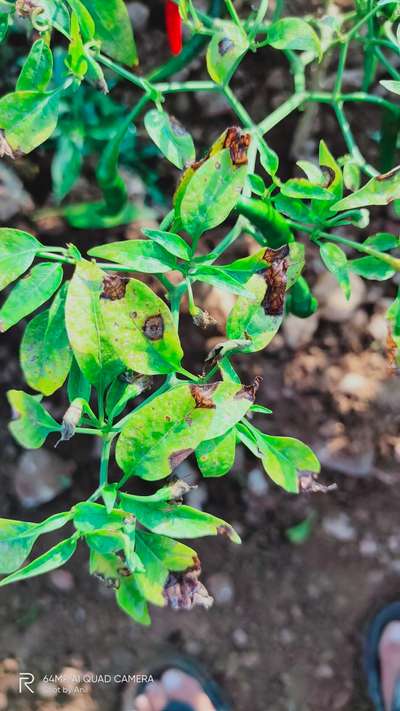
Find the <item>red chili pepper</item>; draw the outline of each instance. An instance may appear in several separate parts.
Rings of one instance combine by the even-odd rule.
[[[178,55],[182,49],[182,22],[177,4],[171,0],[166,0],[165,5],[165,17],[167,33],[169,43],[171,52],[174,55]]]

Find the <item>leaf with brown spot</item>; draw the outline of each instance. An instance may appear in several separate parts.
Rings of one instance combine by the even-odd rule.
[[[130,279],[127,284],[124,296],[117,300],[102,299],[100,305],[101,313],[109,339],[115,351],[126,366],[136,372],[148,375],[173,372],[180,369],[180,362],[183,355],[178,334],[168,307],[147,285],[136,279]]]
[[[136,497],[132,497],[128,494],[120,493],[121,504],[125,510],[134,514],[142,525],[153,532],[166,535],[175,538],[194,538],[225,533],[233,543],[241,543],[240,538],[231,525],[217,517],[186,505],[173,505],[138,502]]]
[[[215,412],[207,405],[201,405],[201,401],[193,396],[191,387],[187,385],[180,385],[153,399],[131,415],[125,425],[117,442],[116,451],[117,462],[127,477],[136,476],[149,480],[156,480],[164,478],[172,472],[173,468],[191,453],[205,437],[210,427]]]

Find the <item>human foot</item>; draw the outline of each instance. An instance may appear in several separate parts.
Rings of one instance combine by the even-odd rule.
[[[381,682],[382,694],[385,706],[385,711],[392,711],[396,685],[398,685],[400,680],[400,621],[391,621],[384,629],[379,644],[379,653],[381,676]]]
[[[159,680],[153,682],[147,685],[142,693],[135,699],[133,711],[163,711],[167,708],[169,703],[178,702],[187,706],[192,711],[216,711],[215,707],[206,693],[198,681],[193,677],[178,669],[171,668],[164,672]]]

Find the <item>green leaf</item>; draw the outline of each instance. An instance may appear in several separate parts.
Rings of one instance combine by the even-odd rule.
[[[246,179],[247,165],[235,166],[232,162],[229,149],[223,149],[210,157],[195,172],[189,182],[180,205],[180,215],[184,229],[191,235],[201,235],[204,231],[212,229],[222,223],[228,216],[235,206]]]
[[[39,91],[45,91],[51,79],[53,70],[53,56],[49,47],[43,39],[38,39],[32,46],[28,56],[25,61],[22,69],[16,84],[16,91],[34,90]]]
[[[270,176],[274,176],[277,172],[279,165],[279,158],[275,151],[270,148],[264,139],[263,141],[259,141],[258,147],[261,165]]]
[[[87,42],[93,39],[95,35],[95,24],[93,19],[83,3],[79,0],[66,0],[72,9],[79,23],[79,26],[83,36],[84,40]]]
[[[110,342],[121,360],[127,368],[139,373],[146,374],[170,373],[180,369],[180,363],[183,355],[177,331],[170,312],[165,303],[144,283],[135,279],[130,279],[126,286],[124,295],[119,298],[107,298],[105,290],[105,298],[101,298],[101,313]]]
[[[318,166],[311,162],[306,160],[299,160],[296,164],[305,174],[309,181],[316,184],[323,185],[323,176],[322,172]]]
[[[214,413],[214,406],[209,396],[208,387],[180,385],[164,393],[143,406],[128,419],[117,442],[116,451],[117,463],[127,476],[137,476],[149,480],[156,480],[164,478],[170,474],[176,466],[191,454],[205,437],[210,427]]]
[[[137,53],[131,23],[125,3],[121,0],[107,0],[107,4],[102,0],[81,0],[94,20],[96,29],[95,38],[101,40],[104,52],[117,61],[129,65],[137,64]]]
[[[80,369],[88,381],[102,391],[125,368],[109,339],[105,328],[101,305],[101,295],[103,291],[105,274],[96,264],[83,260],[77,263],[74,275],[69,285],[65,311],[67,332],[74,355]]]
[[[332,199],[339,200],[343,197],[343,179],[342,172],[338,164],[330,152],[324,141],[321,141],[319,148],[319,159],[320,165],[324,170],[325,176],[325,180],[323,183],[324,188],[328,190],[331,194],[330,199],[326,201],[318,200],[312,203],[312,210],[316,215],[321,216],[329,212]]]
[[[65,301],[67,284],[56,295],[51,308],[39,314],[30,322],[25,330],[21,345],[20,355],[21,365],[25,379],[30,387],[46,395],[50,395],[63,385],[69,372],[72,361],[72,356],[65,325]]]
[[[122,528],[126,517],[123,511],[115,509],[108,513],[105,506],[91,502],[83,502],[76,505],[74,509],[74,516],[73,521],[75,526],[80,532],[87,533],[99,530],[118,530]]]
[[[367,256],[349,261],[348,266],[350,271],[364,278],[380,281],[383,281],[393,277],[396,272],[390,265],[372,256]]]
[[[298,493],[299,489],[299,484],[297,470],[304,471],[320,472],[320,463],[311,449],[302,442],[294,438],[288,437],[278,437],[262,434],[257,438],[257,445],[261,451],[262,455],[262,462],[265,469],[272,480],[287,491],[291,493]]]
[[[240,538],[231,526],[221,519],[185,505],[176,505],[167,503],[159,504],[148,504],[140,502],[126,494],[120,493],[121,504],[125,510],[135,515],[142,525],[153,532],[166,535],[175,538],[196,538],[211,535],[225,535],[235,543],[240,543]]]
[[[69,193],[77,180],[80,174],[83,161],[82,147],[83,141],[75,135],[74,137],[67,135],[62,135],[57,144],[57,148],[51,164],[51,171],[54,197],[59,203]]]
[[[61,427],[45,409],[36,397],[17,390],[9,390],[7,396],[10,404],[15,415],[15,419],[8,425],[11,432],[20,445],[28,449],[36,449],[42,446],[48,435],[52,432],[60,431]]]
[[[71,16],[71,25],[70,32],[71,40],[69,44],[67,56],[65,60],[65,63],[72,75],[80,82],[83,80],[88,70],[89,65],[85,53],[85,49],[79,26],[79,22],[76,14],[74,11]]]
[[[277,49],[286,50],[291,50],[310,51],[321,60],[322,56],[322,47],[318,36],[313,28],[303,19],[291,17],[279,19],[268,28],[267,36],[268,44]]]
[[[321,258],[326,267],[337,279],[347,299],[350,299],[351,289],[351,284],[349,274],[349,270],[347,257],[344,251],[337,245],[333,243],[327,242],[321,246],[320,250]]]
[[[29,268],[33,261],[36,254],[41,248],[40,242],[30,234],[23,231],[9,228],[0,228],[0,290],[3,289],[20,276]]]
[[[71,517],[71,512],[56,514],[39,524],[4,519],[0,519],[0,574],[8,574],[13,572],[19,568],[28,556],[34,544],[39,536],[45,533],[59,529],[67,523]]]
[[[63,270],[61,264],[43,262],[33,267],[29,274],[18,282],[11,292],[0,310],[0,331],[4,332],[17,323],[26,316],[35,310],[49,299],[59,287],[63,277]]]
[[[249,182],[253,193],[260,196],[264,196],[267,189],[264,181],[262,177],[256,174],[249,174],[248,177]]]
[[[15,582],[39,575],[44,574],[62,566],[71,558],[75,551],[77,546],[77,541],[73,536],[58,544],[23,568],[15,572],[0,581],[0,587]]]
[[[207,50],[206,60],[208,73],[215,83],[224,85],[228,83],[240,61],[243,56],[249,48],[249,41],[244,31],[232,22],[226,21],[219,21],[215,23],[217,30],[213,35]]]
[[[68,398],[70,403],[79,398],[89,402],[91,391],[91,385],[85,377],[79,367],[74,357],[73,357],[67,385]]]
[[[165,157],[174,165],[181,170],[195,160],[195,149],[192,137],[177,119],[162,110],[152,109],[145,114],[144,123],[146,130],[150,137]]]
[[[293,544],[297,545],[302,544],[307,541],[310,537],[312,532],[313,526],[315,519],[315,515],[311,514],[309,516],[299,523],[287,529],[285,533],[289,541]]]
[[[294,178],[289,180],[282,184],[281,189],[282,196],[283,195],[290,198],[294,198],[320,200],[333,200],[334,196],[330,191],[320,185],[315,184],[304,178]]]
[[[135,375],[131,383],[127,381],[122,374],[116,378],[107,391],[106,402],[106,411],[107,415],[113,418],[117,417],[125,408],[129,401],[134,399],[151,386],[151,378],[140,375]]]
[[[343,169],[343,178],[345,187],[349,190],[354,192],[358,190],[360,186],[361,178],[361,171],[359,165],[352,161],[350,157],[344,160]]]
[[[236,447],[236,434],[235,429],[231,429],[222,436],[202,442],[196,449],[196,455],[197,463],[201,472],[204,477],[219,477],[228,473],[234,464]]]
[[[53,133],[57,125],[60,96],[60,89],[51,92],[33,91],[18,91],[3,96],[0,100],[0,128],[5,131],[5,137],[12,150],[28,153],[46,141]]]
[[[234,426],[237,422],[241,420],[250,408],[254,401],[257,389],[257,385],[244,386],[240,384],[224,381],[225,382],[214,383],[210,386],[211,390],[212,398],[215,408],[211,424],[204,439],[213,439],[222,435]]]
[[[150,239],[160,245],[170,253],[177,257],[186,261],[190,261],[191,257],[191,251],[190,246],[186,243],[184,239],[177,234],[165,231],[152,229],[143,229],[143,233]]]
[[[150,241],[144,240],[137,239],[125,241],[116,242],[99,246],[89,250],[88,255],[112,261],[126,266],[134,271],[149,273],[164,273],[175,269],[177,265],[175,257],[170,254],[166,249]]]
[[[400,247],[400,237],[396,235],[389,233],[377,233],[368,237],[363,244],[376,249],[383,252]]]
[[[400,93],[400,81],[396,80],[381,80],[379,83],[385,88],[389,91],[399,95]]]
[[[67,8],[63,0],[40,0],[41,14],[41,20],[46,20],[49,24],[57,29],[68,38],[70,23],[70,16]]]
[[[388,173],[371,178],[363,187],[333,205],[331,210],[336,211],[340,211],[374,205],[386,205],[400,198],[400,168],[396,167]]]
[[[229,292],[252,299],[252,295],[250,291],[242,285],[240,281],[230,274],[228,270],[218,266],[201,266],[197,267],[194,267],[191,271],[192,278],[212,285]]]
[[[140,217],[146,216],[144,208],[139,209],[135,204],[128,202],[121,208],[120,212],[111,214],[108,206],[103,200],[96,202],[74,203],[63,206],[62,214],[70,225],[77,229],[107,229],[130,223]]]
[[[127,578],[121,578],[120,585],[116,592],[116,599],[119,606],[122,610],[140,624],[148,626],[151,624],[151,620],[148,610],[148,605],[139,589],[136,581],[137,581],[138,576],[132,576]]]

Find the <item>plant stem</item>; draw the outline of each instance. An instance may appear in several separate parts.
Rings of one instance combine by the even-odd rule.
[[[111,446],[114,434],[103,435],[103,436],[100,465],[99,480],[99,486],[100,488],[104,487],[107,483],[108,479],[108,467],[110,455]]]
[[[242,29],[242,25],[241,21],[233,4],[232,0],[225,0],[225,4],[233,22],[240,28]]]

